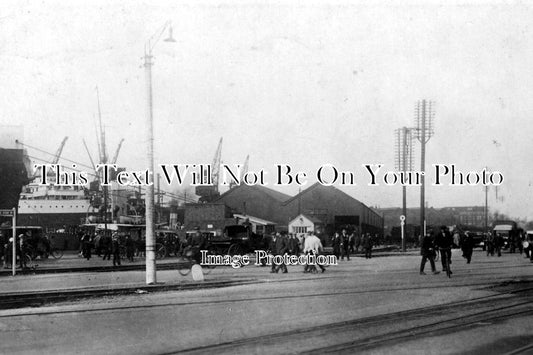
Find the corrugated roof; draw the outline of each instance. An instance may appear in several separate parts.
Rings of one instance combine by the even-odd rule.
[[[287,205],[290,203],[315,189],[321,187],[327,188],[336,192],[342,194],[346,197],[366,207],[367,207],[365,204],[359,201],[341,190],[338,189],[333,186],[327,186],[323,185],[318,182],[316,182],[308,188],[302,191],[298,194],[288,200],[284,201],[283,205]]]
[[[316,217],[308,215],[309,214],[303,214],[303,213],[299,215],[298,216],[291,220],[291,222],[298,218],[300,216],[302,216],[306,218],[312,222],[316,224],[317,223],[324,223],[323,221]]]
[[[267,195],[273,199],[280,202],[284,202],[291,198],[291,196],[277,191],[260,185],[254,185],[250,186],[243,184],[233,188],[227,191],[218,198],[215,202],[222,199],[237,190],[242,189],[254,189],[258,190]]]

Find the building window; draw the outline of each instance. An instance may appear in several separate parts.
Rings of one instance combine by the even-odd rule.
[[[307,228],[309,227],[305,226],[293,226],[293,232],[298,234],[303,233],[307,233]]]

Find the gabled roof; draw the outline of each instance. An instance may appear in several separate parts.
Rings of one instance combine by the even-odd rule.
[[[286,201],[291,198],[291,196],[274,190],[260,185],[256,185],[248,186],[250,185],[240,184],[242,185],[232,188],[221,195],[215,202],[220,200],[229,195],[240,189],[254,189],[258,190],[267,195],[278,202],[282,202]]]
[[[290,220],[288,224],[290,224],[294,221],[301,217],[305,217],[308,220],[314,224],[323,224],[325,223],[321,220],[313,216],[311,216],[307,214],[300,214],[294,218]]]
[[[354,198],[341,190],[338,189],[333,186],[327,186],[323,185],[318,182],[316,182],[308,188],[302,191],[298,194],[291,198],[285,201],[284,201],[283,205],[287,205],[314,190],[321,187],[327,188],[337,193],[341,194],[350,199],[366,207],[363,203]]]
[[[303,216],[312,222],[316,224],[317,223],[324,223],[323,221],[316,217],[305,214],[300,214],[299,216]],[[299,217],[297,216],[297,217],[295,219]]]

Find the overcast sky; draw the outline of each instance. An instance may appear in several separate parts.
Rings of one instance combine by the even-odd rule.
[[[414,105],[419,99],[435,100],[434,135],[427,145],[426,168],[436,163],[456,164],[460,171],[479,171],[486,166],[503,173],[505,180],[496,200],[494,188],[489,195],[490,208],[522,218],[533,216],[532,170],[533,56],[533,7],[511,2],[381,2],[257,2],[183,2],[97,1],[89,5],[67,1],[3,1],[0,7],[0,124],[23,124],[26,144],[54,153],[64,136],[70,136],[62,156],[82,163],[90,164],[81,139],[88,141],[94,160],[98,157],[95,128],[98,116],[95,86],[99,87],[102,115],[107,134],[108,154],[112,156],[121,138],[125,140],[117,162],[129,170],[146,169],[146,83],[142,57],[146,41],[170,19],[176,43],[158,42],[154,49],[153,83],[154,109],[155,163],[211,163],[219,138],[224,137],[222,160],[228,164],[242,163],[249,153],[251,170],[265,169],[271,186],[275,181],[274,163],[286,163],[313,176],[318,167],[328,163],[356,173],[357,186],[340,188],[370,206],[401,206],[401,186],[367,186],[368,176],[361,163],[384,164],[383,170],[394,170],[394,129],[414,125]],[[483,187],[427,186],[428,205],[438,207],[484,204]],[[419,206],[419,188],[408,188],[408,205]],[[297,185],[272,188],[295,195]],[[420,169],[420,145],[416,145],[416,169]],[[32,149],[32,157],[51,158]]]

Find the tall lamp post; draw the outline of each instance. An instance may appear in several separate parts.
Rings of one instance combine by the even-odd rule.
[[[415,127],[416,138],[421,142],[421,172],[425,173],[425,148],[426,144],[434,134],[433,125],[433,121],[435,112],[434,109],[435,103],[427,100],[422,100],[417,102],[415,110],[415,119],[416,129]],[[423,174],[421,177],[420,212],[420,235],[425,235],[426,231],[425,224],[425,177]]]
[[[404,127],[396,130],[396,168],[397,170],[405,173],[409,171],[413,171],[413,133],[413,128]],[[403,225],[407,226],[406,218],[407,214],[406,205],[406,186],[403,184],[402,191],[402,217],[403,215],[402,224]],[[402,251],[406,252],[405,238],[402,237]]]
[[[152,83],[152,76],[151,69],[153,64],[152,57],[152,51],[164,32],[168,27],[169,33],[169,37],[163,41],[168,42],[175,42],[172,36],[172,29],[170,21],[167,21],[160,30],[159,30],[145,43],[144,66],[145,70],[147,93],[147,125],[146,136],[148,145],[147,154],[149,172],[153,174],[154,170],[153,127],[153,106]],[[156,274],[155,242],[154,207],[154,187],[153,182],[147,181],[148,185],[145,197],[146,225],[146,284],[153,284],[157,283]]]

